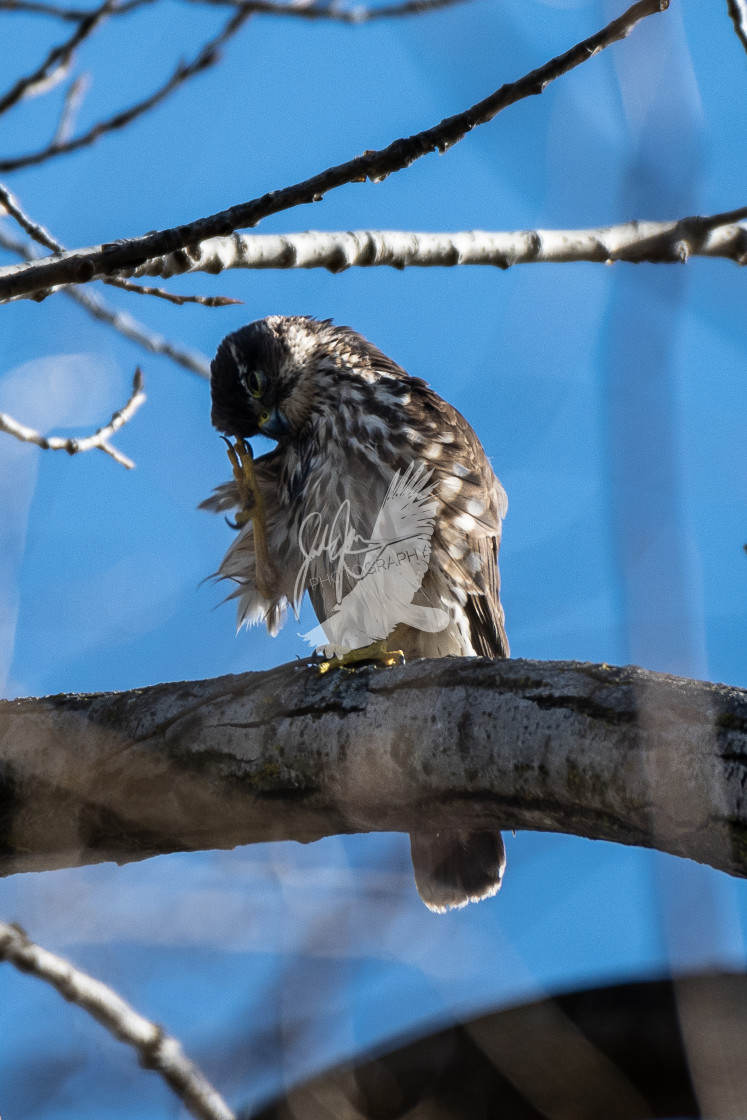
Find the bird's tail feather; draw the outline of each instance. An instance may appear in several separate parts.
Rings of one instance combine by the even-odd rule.
[[[494,895],[500,887],[506,861],[504,844],[500,832],[489,831],[444,830],[436,832],[410,834],[412,860],[417,889],[423,901],[430,910],[441,913]]]

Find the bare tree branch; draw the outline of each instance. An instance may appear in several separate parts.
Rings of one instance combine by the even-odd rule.
[[[142,373],[138,367],[134,375],[132,394],[124,407],[114,413],[109,423],[90,436],[81,439],[43,436],[38,432],[18,422],[6,414],[0,412],[0,431],[7,433],[20,441],[32,443],[45,450],[63,450],[72,455],[98,448],[128,469],[132,469],[135,465],[133,461],[126,457],[108,442],[110,437],[130,420],[146,399],[143,387]]]
[[[235,1114],[198,1068],[185,1055],[178,1040],[166,1034],[161,1027],[143,1017],[111,988],[78,969],[69,962],[30,940],[24,930],[17,925],[0,922],[0,959],[11,963],[18,969],[50,984],[68,1001],[83,1009],[120,1041],[127,1043],[137,1051],[141,1067],[158,1072],[194,1117],[200,1120],[235,1120]]]
[[[52,158],[75,151],[92,144],[104,134],[123,128],[159,104],[188,80],[212,66],[219,61],[219,50],[240,28],[252,14],[251,10],[240,9],[231,18],[219,34],[205,44],[192,62],[179,64],[168,80],[151,95],[109,118],[98,122],[87,131],[62,143],[53,141],[44,149],[15,158],[0,160],[0,172],[5,173],[25,167],[38,165]],[[108,7],[112,0],[107,0]]]
[[[5,874],[114,859],[123,862],[171,851],[222,848],[258,841],[285,839],[308,841],[340,832],[488,828],[549,830],[657,848],[707,863],[735,875],[747,876],[747,691],[635,669],[574,663],[448,658],[384,670],[372,667],[320,676],[314,662],[298,662],[272,671],[92,696],[64,696],[0,702],[0,870]]]
[[[64,77],[76,49],[111,13],[116,0],[105,0],[105,3],[83,18],[73,34],[67,41],[53,49],[41,65],[32,73],[18,80],[0,99],[0,115],[26,97],[47,88],[50,81]]]
[[[728,7],[728,11],[733,23],[735,31],[745,50],[747,51],[747,0],[727,0]]]
[[[223,296],[184,295],[170,292],[162,288],[143,286],[122,278],[106,278],[103,283],[132,293],[157,297],[177,305],[192,303],[210,307],[220,307],[239,304],[243,301]],[[34,221],[22,208],[19,201],[5,185],[0,182],[0,206],[38,243],[59,253],[65,253],[64,246],[44,227]]]
[[[686,261],[690,256],[724,257],[744,266],[747,261],[747,228],[734,222],[708,229],[709,219],[693,217],[670,222],[630,222],[618,226],[581,230],[542,230],[507,232],[472,231],[433,233],[379,230],[357,231],[315,231],[275,235],[233,234],[228,237],[210,239],[193,248],[149,261],[133,275],[157,275],[166,278],[185,273],[204,272],[215,274],[230,268],[261,269],[324,268],[335,273],[354,267],[447,267],[461,265],[491,265],[505,270],[515,264],[584,261],[610,263],[617,261],[669,263]]]
[[[395,141],[381,151],[370,151],[301,182],[188,224],[93,248],[80,249],[34,265],[21,265],[0,270],[0,301],[49,290],[61,284],[86,282],[137,268],[149,260],[183,249],[189,250],[208,238],[227,235],[239,228],[256,225],[263,218],[296,206],[320,200],[326,192],[349,183],[381,180],[434,150],[445,152],[475,127],[492,119],[501,111],[522,98],[541,93],[548,84],[615,42],[626,37],[641,19],[668,8],[669,0],[639,0],[628,11],[597,33],[518,81],[504,86],[471,108],[413,136]]]
[[[397,18],[428,13],[467,2],[467,0],[405,0],[401,2],[372,8],[361,5],[346,8],[334,3],[318,3],[308,2],[282,3],[271,0],[191,0],[192,3],[207,3],[213,6],[227,6],[240,8],[249,6],[258,14],[268,14],[297,17],[306,20],[328,20],[350,24],[358,24],[385,19]]]
[[[175,305],[195,304],[211,308],[223,307],[243,304],[242,300],[224,296],[189,295],[173,293],[163,288],[139,285],[127,280],[116,278],[110,278],[103,281],[103,283],[137,294],[157,297]]]
[[[168,357],[183,367],[203,378],[210,378],[210,359],[206,356],[179,346],[142,324],[128,313],[113,308],[93,290],[73,287],[64,287],[59,290],[75,302],[94,318],[105,323],[149,352]],[[30,244],[17,240],[0,227],[0,246],[30,260],[36,259]]]
[[[37,0],[0,0],[0,11],[47,15],[55,17],[68,22],[76,22],[87,19],[91,14],[90,10],[80,9],[64,8]],[[135,9],[155,2],[155,0],[126,0],[112,9],[111,15],[113,16],[125,14]]]
[[[293,17],[311,21],[324,20],[353,24],[427,13],[467,2],[467,0],[409,0],[373,8],[360,5],[349,8],[341,7],[334,3],[315,3],[304,0],[288,3],[275,2],[271,0],[193,0],[191,2],[248,9],[253,13]],[[33,0],[0,0],[0,11],[14,11],[52,16],[67,21],[76,21],[86,18],[89,13],[82,9],[66,8]],[[113,15],[125,14],[155,0],[126,0],[113,11]]]

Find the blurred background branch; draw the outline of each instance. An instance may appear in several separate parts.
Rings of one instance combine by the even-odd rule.
[[[111,436],[130,420],[146,399],[141,371],[137,369],[134,376],[131,396],[123,407],[114,413],[108,424],[100,428],[90,436],[79,438],[46,436],[22,424],[6,414],[0,412],[0,431],[7,433],[20,441],[34,444],[44,450],[61,450],[73,455],[95,449],[101,450],[127,469],[131,469],[135,466],[134,462],[125,456],[109,442]]]
[[[201,1072],[184,1054],[179,1042],[137,1012],[111,988],[76,968],[71,963],[30,940],[25,931],[18,926],[0,921],[0,960],[5,960],[23,972],[32,975],[54,987],[68,1001],[83,1009],[107,1029],[115,1038],[132,1046],[137,1052],[141,1067],[158,1072],[196,1120],[235,1120],[234,1114]]]

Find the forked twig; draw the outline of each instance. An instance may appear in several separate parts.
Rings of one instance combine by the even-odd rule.
[[[62,450],[72,455],[98,448],[129,470],[135,467],[134,462],[125,456],[108,442],[109,438],[130,420],[146,399],[143,387],[143,378],[139,366],[134,375],[132,394],[123,408],[115,412],[108,424],[100,428],[90,436],[79,439],[71,437],[48,437],[20,423],[6,414],[0,412],[0,430],[23,442],[31,443],[45,450]]]

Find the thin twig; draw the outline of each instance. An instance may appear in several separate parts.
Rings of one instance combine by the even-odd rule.
[[[144,325],[127,313],[113,308],[93,290],[74,287],[61,287],[60,292],[75,302],[94,318],[107,324],[121,334],[150,352],[167,357],[183,367],[203,378],[210,378],[210,360],[204,355],[188,350],[173,343]],[[31,261],[36,259],[31,245],[14,238],[0,227],[0,246]]]
[[[111,988],[78,969],[69,962],[30,940],[24,930],[17,925],[0,922],[0,958],[14,965],[18,970],[32,975],[54,987],[66,1000],[79,1006],[106,1028],[115,1038],[132,1046],[137,1052],[141,1066],[159,1073],[192,1114],[200,1120],[235,1120],[235,1115],[197,1066],[186,1057],[178,1040],[166,1034],[162,1028],[143,1017]]]
[[[242,300],[224,296],[217,296],[189,295],[173,293],[163,288],[139,285],[128,280],[114,278],[104,279],[103,283],[137,294],[153,296],[179,306],[187,304],[196,304],[210,308],[223,307],[243,304]]]
[[[377,182],[409,166],[417,159],[434,150],[445,152],[475,127],[492,119],[501,111],[518,100],[542,92],[547,84],[578,66],[609,45],[627,36],[639,21],[668,7],[669,0],[639,0],[627,12],[594,35],[515,82],[504,86],[471,108],[407,139],[399,139],[380,151],[370,151],[301,182],[223,211],[174,228],[96,247],[76,250],[54,260],[0,270],[0,301],[51,290],[59,284],[88,282],[96,278],[134,270],[149,260],[182,249],[189,251],[207,238],[228,235],[236,229],[254,226],[263,218],[299,205],[321,200],[325,193],[345,184],[370,180]]]
[[[728,12],[732,20],[735,31],[746,52],[747,50],[747,4],[746,0],[727,0],[728,8]]]
[[[47,229],[32,219],[23,209],[18,199],[4,184],[0,183],[0,204],[8,215],[10,215],[33,240],[56,253],[65,253],[65,247]],[[221,307],[242,303],[229,297],[219,296],[185,295],[169,292],[163,288],[143,286],[123,278],[107,278],[103,283],[134,293],[158,297],[177,305],[193,303],[209,307]],[[22,244],[18,243],[17,251],[22,252]]]
[[[76,49],[111,13],[116,0],[105,0],[105,3],[81,19],[74,33],[67,41],[52,49],[42,64],[32,73],[20,79],[0,99],[0,114],[5,112],[25,97],[29,96],[35,89],[40,92],[55,74],[64,75]]]
[[[38,165],[55,157],[73,152],[92,144],[103,135],[123,128],[159,104],[192,77],[214,65],[219,59],[219,50],[240,28],[252,14],[251,10],[239,10],[230,19],[219,34],[205,44],[192,62],[179,64],[168,80],[151,95],[127,109],[96,123],[87,131],[62,143],[53,142],[45,148],[33,153],[0,161],[0,172],[5,173],[24,167]]]
[[[157,275],[166,278],[186,273],[203,272],[215,274],[227,269],[299,269],[322,268],[335,273],[354,267],[445,267],[461,265],[486,265],[506,269],[515,264],[587,261],[609,263],[616,261],[666,263],[684,262],[691,256],[723,257],[747,265],[747,228],[734,222],[723,223],[719,214],[714,226],[709,225],[714,219],[693,217],[667,222],[632,221],[617,226],[572,230],[422,232],[381,230],[345,231],[317,231],[272,235],[238,234],[206,240],[189,252],[181,251],[151,260],[133,272],[136,276]],[[747,208],[737,213],[747,218]]]
[[[427,13],[466,2],[466,0],[409,0],[377,8],[358,6],[351,8],[341,8],[332,3],[282,3],[271,0],[191,0],[196,3],[205,3],[215,6],[229,6],[249,10],[253,13],[294,17],[307,20],[326,20],[354,24],[388,18]],[[33,0],[0,0],[0,11],[21,12],[51,16],[66,21],[78,21],[85,18],[90,13],[80,9],[62,7]],[[112,15],[123,15],[155,0],[126,0],[113,11]]]
[[[91,14],[90,10],[69,8],[64,8],[38,0],[0,0],[0,11],[45,15],[55,17],[67,22],[77,22],[87,19]],[[156,0],[126,0],[112,9],[111,16],[118,16],[126,14],[137,8],[156,2]]]
[[[81,74],[71,83],[66,93],[58,124],[52,142],[55,146],[65,143],[73,132],[78,112],[90,84],[90,76],[86,74]]]
[[[335,3],[283,3],[272,0],[191,0],[192,3],[206,3],[212,6],[243,8],[249,7],[258,14],[269,14],[281,16],[290,16],[310,21],[319,20],[328,20],[350,24],[359,24],[378,20],[403,17],[420,14],[425,14],[467,2],[467,0],[405,0],[401,2],[373,8],[362,5],[344,8]]]
[[[108,442],[109,438],[130,420],[146,399],[143,389],[143,377],[139,367],[134,374],[132,394],[123,408],[115,412],[108,424],[100,428],[90,436],[81,439],[57,437],[48,437],[20,423],[6,414],[0,412],[0,431],[7,433],[20,441],[32,443],[45,450],[62,450],[71,455],[95,449],[100,449],[129,470],[135,466],[133,461],[126,457]]]

